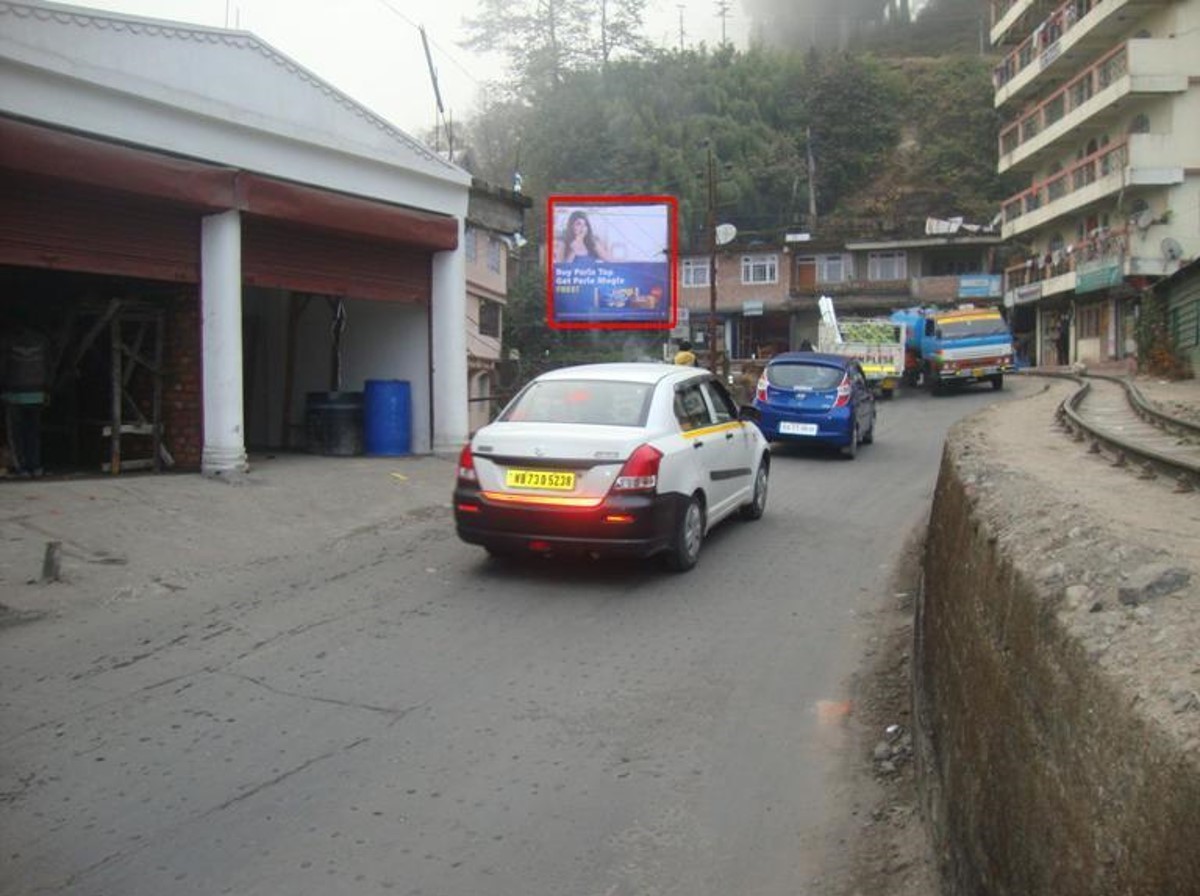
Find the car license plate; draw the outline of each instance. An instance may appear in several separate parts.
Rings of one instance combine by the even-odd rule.
[[[779,427],[779,433],[789,435],[799,435],[812,436],[817,434],[818,428],[816,424],[781,421]]]
[[[505,481],[506,486],[513,488],[543,489],[554,490],[572,490],[575,486],[575,473],[571,472],[515,469],[507,469]]]
[[[983,369],[976,368],[972,370],[972,376],[977,378],[982,377],[984,373]]]

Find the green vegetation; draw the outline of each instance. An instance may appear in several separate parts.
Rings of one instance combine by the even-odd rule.
[[[711,160],[718,221],[736,224],[740,243],[778,242],[786,231],[845,232],[847,236],[910,232],[928,216],[991,220],[1002,198],[1016,189],[994,173],[998,122],[991,104],[990,60],[977,55],[979,10],[964,0],[934,0],[914,22],[907,22],[907,5],[899,17],[870,16],[871,27],[846,52],[817,49],[787,51],[760,46],[741,53],[726,45],[678,51],[653,50],[638,38],[643,0],[484,0],[472,23],[472,47],[504,51],[511,60],[512,80],[496,87],[491,104],[468,126],[465,166],[487,181],[507,185],[519,169],[526,193],[539,199],[553,193],[666,193],[679,197],[681,250],[703,250]],[[512,290],[505,340],[525,357],[587,353],[597,340],[545,332],[543,283],[535,276]],[[628,355],[631,336],[619,333],[587,335]],[[529,216],[527,232],[535,244],[542,232],[540,201]],[[661,343],[661,333],[634,337],[650,349]],[[779,34],[789,33],[781,11]]]

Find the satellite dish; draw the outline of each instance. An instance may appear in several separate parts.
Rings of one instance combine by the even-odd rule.
[[[1148,208],[1138,211],[1133,217],[1133,224],[1140,230],[1145,230],[1155,223],[1155,217],[1152,211]]]
[[[1176,261],[1182,258],[1183,253],[1183,249],[1180,243],[1174,238],[1168,237],[1162,240],[1161,245],[1161,249],[1164,256],[1168,261]]]
[[[737,236],[737,228],[732,224],[724,223],[716,226],[715,231],[716,245],[724,245],[732,241]]]

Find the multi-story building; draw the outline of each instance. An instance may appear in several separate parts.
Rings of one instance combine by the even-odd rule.
[[[790,343],[789,279],[788,254],[778,245],[757,244],[752,246],[724,246],[717,252],[715,293],[716,307],[716,342],[719,355],[724,359],[750,358],[788,348]],[[707,363],[714,292],[712,264],[709,255],[690,255],[681,256],[679,278],[679,324],[675,334],[691,339],[703,363]]]
[[[953,233],[850,239],[841,236],[790,238],[780,244],[722,248],[717,257],[716,326],[718,350],[735,365],[780,351],[793,350],[806,340],[816,345],[820,315],[817,302],[822,295],[831,297],[839,314],[850,316],[887,316],[894,310],[914,305],[949,305],[967,301],[998,303],[1001,297],[999,277],[991,275],[994,254],[1001,241],[999,234],[967,230]],[[683,255],[680,264],[680,325],[674,335],[691,339],[705,362],[712,301],[710,258],[706,255]]]
[[[506,305],[510,254],[523,228],[523,211],[532,205],[529,198],[508,190],[492,187],[475,178],[472,184],[464,233],[466,264],[469,428],[472,432],[490,421],[498,394],[497,369],[500,359],[504,309]]]
[[[1005,273],[1005,299],[1017,328],[1036,333],[1035,359],[1041,364],[1106,361],[1134,356],[1138,301],[1146,288],[1177,271],[1200,252],[1200,0],[993,0],[991,39],[1003,56],[994,73],[994,104],[1004,118],[999,139],[999,171],[1026,174],[1029,185],[1003,203],[1002,236],[1020,248]]]

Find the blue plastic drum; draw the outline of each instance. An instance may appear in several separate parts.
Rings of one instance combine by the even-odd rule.
[[[364,447],[366,455],[383,456],[407,455],[411,453],[411,382],[399,380],[366,380],[364,388],[363,424],[364,428]]]

